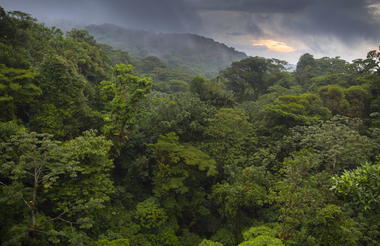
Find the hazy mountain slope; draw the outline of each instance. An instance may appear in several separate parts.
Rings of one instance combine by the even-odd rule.
[[[233,48],[229,47],[224,44],[216,42],[212,39],[193,34],[161,33],[155,33],[146,31],[126,29],[110,24],[105,24],[101,25],[92,25],[85,28],[100,42],[108,44],[118,49],[124,49],[129,51],[131,55],[137,57],[156,56],[167,62],[170,67],[177,68],[194,73],[213,74],[220,70],[225,68],[233,62],[248,57],[245,53],[237,51]]]

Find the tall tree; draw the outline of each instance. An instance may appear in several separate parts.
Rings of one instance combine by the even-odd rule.
[[[65,143],[53,140],[51,135],[33,133],[22,133],[12,136],[0,146],[2,166],[0,166],[1,202],[6,207],[16,207],[20,214],[11,214],[15,224],[8,227],[3,236],[4,241],[11,245],[16,243],[31,244],[38,239],[43,239],[52,242],[67,241],[73,236],[72,232],[77,231],[76,236],[85,233],[85,229],[93,227],[95,222],[90,216],[103,208],[113,190],[113,186],[109,174],[113,164],[108,157],[108,152],[110,148],[110,142],[101,137],[96,137],[93,132],[87,132],[82,136]]]
[[[231,67],[228,68],[221,72],[221,76],[225,81],[227,89],[232,90],[239,101],[246,100],[255,100],[261,95],[267,92],[268,87],[269,87],[280,81],[286,76],[285,67],[286,62],[274,59],[267,59],[259,57],[251,57],[240,61],[232,63]]]
[[[114,141],[115,151],[119,152],[121,147],[125,142],[129,130],[136,120],[136,116],[139,110],[138,106],[145,97],[152,87],[152,83],[150,79],[137,76],[133,74],[133,66],[131,65],[119,64],[114,67],[113,72],[113,77],[111,81],[102,81],[100,85],[100,92],[104,105],[104,117],[105,125],[103,129],[104,133]]]

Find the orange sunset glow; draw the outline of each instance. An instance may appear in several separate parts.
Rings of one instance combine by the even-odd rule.
[[[284,42],[272,40],[253,40],[252,43],[253,46],[263,46],[272,51],[279,52],[287,53],[295,51],[296,49],[290,46]]]

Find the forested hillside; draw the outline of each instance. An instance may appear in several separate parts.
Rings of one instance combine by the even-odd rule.
[[[105,24],[101,25],[92,25],[85,28],[95,37],[97,41],[110,45],[117,49],[128,50],[134,57],[143,58],[150,56],[155,56],[163,60],[172,68],[182,70],[192,74],[201,74],[209,76],[216,75],[218,71],[227,67],[233,62],[247,57],[245,53],[240,52],[221,43],[215,42],[214,40],[197,35],[192,34],[170,33],[155,33],[146,31],[126,29],[121,27],[110,24]]]
[[[140,58],[97,42],[86,30],[72,30],[64,35],[59,29],[45,27],[23,12],[8,12],[0,9],[0,246],[84,245],[137,246],[374,246],[380,245],[380,52],[372,50],[365,59],[349,63],[339,58],[315,58],[308,53],[300,57],[295,72],[288,72],[284,61],[253,56],[233,63],[213,78],[193,77],[174,69],[155,57]]]

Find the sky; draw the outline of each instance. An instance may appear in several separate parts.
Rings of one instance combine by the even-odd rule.
[[[303,53],[310,53],[317,57],[327,56],[332,57],[339,56],[349,61],[358,58],[364,58],[368,51],[375,49],[380,45],[380,0],[0,0],[0,5],[7,10],[18,10],[29,13],[43,22],[56,23],[68,23],[85,25],[94,24],[112,23],[128,28],[141,29],[159,32],[171,32],[194,33],[209,37],[233,47],[251,56],[261,56],[286,60],[294,65]]]

